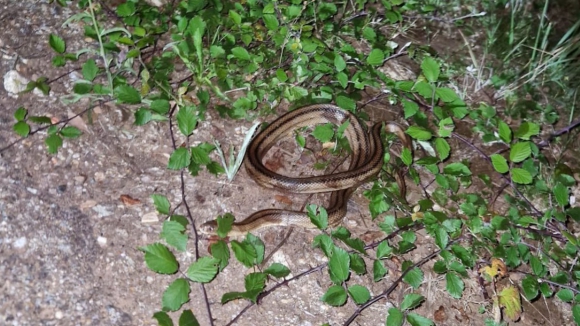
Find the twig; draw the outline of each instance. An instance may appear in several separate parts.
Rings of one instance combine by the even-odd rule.
[[[541,148],[548,146],[549,143],[555,138],[571,131],[579,126],[580,126],[580,119],[579,119],[574,122],[566,127],[559,130],[553,133],[546,139],[540,142],[540,143],[536,145]]]
[[[319,271],[326,267],[328,263],[324,263],[317,266],[304,271],[297,275],[291,278],[285,280],[275,285],[271,288],[266,291],[262,292],[258,297],[257,302],[259,303],[267,296],[272,293],[278,288],[302,277],[314,273],[315,271]],[[378,241],[364,247],[365,250],[376,248],[379,244],[386,240],[390,240],[396,236],[401,232],[410,230],[411,229],[419,230],[423,228],[423,225],[412,225],[410,226],[406,226],[398,229]],[[228,323],[225,325],[232,325],[250,308],[256,304],[250,303],[245,307]],[[356,252],[355,250],[350,250],[347,252],[351,253]]]
[[[389,294],[393,292],[401,282],[406,275],[413,269],[424,264],[429,261],[440,253],[441,249],[430,254],[419,261],[410,266],[394,281],[392,285],[380,294],[371,299],[364,304],[358,307],[355,311],[343,325],[347,326],[351,324],[360,314],[364,310],[376,302],[383,298],[387,298]],[[449,242],[448,247],[457,242],[462,238],[459,238]]]
[[[56,123],[50,124],[40,127],[35,130],[30,132],[26,137],[22,137],[0,149],[0,153],[23,141],[25,139],[37,133],[45,130],[51,127],[63,124],[63,127],[67,125],[70,121],[79,116],[87,112],[97,106],[111,101],[113,100],[108,100],[104,101],[100,100],[102,101],[98,101],[98,104],[94,104],[86,108],[80,112],[64,120],[60,121]]]
[[[499,174],[501,178],[505,180],[514,190],[529,206],[533,211],[536,216],[542,216],[543,214],[521,193],[510,178],[502,174]],[[491,158],[479,148],[470,142],[462,136],[454,132],[451,134],[454,138],[458,139],[476,151],[489,163],[491,163]]]

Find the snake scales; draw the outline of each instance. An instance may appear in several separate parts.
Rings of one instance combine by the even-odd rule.
[[[308,193],[331,192],[330,200],[327,210],[329,227],[338,226],[346,214],[348,200],[357,187],[378,174],[383,164],[384,151],[381,139],[381,131],[383,123],[375,123],[368,133],[363,125],[353,114],[334,105],[326,104],[317,104],[303,107],[287,113],[281,116],[260,132],[250,143],[244,164],[249,175],[259,184],[267,188],[276,188],[298,193]],[[287,136],[298,128],[320,124],[329,123],[340,125],[348,120],[348,125],[344,133],[348,140],[352,151],[349,170],[326,175],[306,177],[290,177],[278,174],[266,168],[262,162],[262,158],[275,143],[282,138]],[[315,228],[305,212],[276,209],[267,209],[256,212],[245,219],[232,225],[232,229],[227,235],[236,236],[260,229],[273,226],[299,226],[307,228]],[[389,122],[384,124],[385,131],[396,134],[406,148],[411,148],[410,140],[400,125]],[[213,220],[202,224],[200,228],[201,233],[208,235],[215,235],[217,230],[217,222]],[[400,189],[404,191],[404,184]]]

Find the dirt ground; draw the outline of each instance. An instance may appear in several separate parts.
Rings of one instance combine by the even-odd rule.
[[[172,149],[167,124],[152,124],[135,128],[131,115],[122,108],[111,105],[97,108],[93,114],[93,123],[76,121],[86,131],[80,139],[66,142],[56,155],[48,155],[42,133],[21,141],[0,153],[0,276],[0,325],[157,325],[152,314],[160,310],[162,292],[175,276],[157,275],[146,268],[142,252],[136,248],[158,241],[163,218],[156,213],[149,195],[155,193],[164,194],[174,203],[180,200],[180,173],[165,169]],[[61,28],[62,22],[70,16],[70,10],[55,7],[44,1],[0,1],[0,75],[14,69],[28,79],[46,76],[53,79],[66,73],[70,68],[55,69],[50,64],[52,52],[47,43],[49,33],[58,33],[73,47],[83,42],[80,31]],[[341,308],[331,308],[319,299],[331,284],[324,272],[316,272],[280,288],[258,305],[251,307],[235,325],[319,325],[327,321],[332,325],[342,324],[357,308],[351,301]],[[204,172],[198,177],[186,176],[186,191],[197,225],[231,211],[240,218],[267,207],[286,207],[274,198],[279,192],[261,189],[242,170],[232,183]],[[463,300],[451,300],[444,290],[444,281],[440,276],[426,273],[425,277],[426,301],[416,312],[437,320],[439,325],[483,325],[484,315],[477,313],[481,306],[489,308],[474,277],[466,280],[466,291]],[[61,120],[84,109],[87,102],[65,107],[58,98],[71,90],[73,78],[70,73],[52,84],[53,90],[49,96],[31,94],[13,96],[0,86],[0,149],[18,140],[12,129],[14,111],[23,105],[32,115],[49,115]],[[221,306],[220,299],[225,292],[243,290],[243,276],[251,271],[233,262],[207,289],[215,325],[224,325],[249,304],[245,301],[235,301]],[[317,232],[296,229],[271,259],[286,264],[294,275],[325,262],[323,255],[309,245]],[[209,141],[216,137],[222,144],[240,144],[250,123],[211,119],[213,114],[197,128],[196,140]],[[540,301],[526,307],[524,317],[515,325],[568,325],[572,322],[550,301]],[[360,189],[349,203],[347,227],[360,235],[375,227],[368,216],[367,203]],[[355,321],[354,325],[383,325],[388,309],[413,289],[400,287],[390,298],[370,307]],[[368,286],[372,294],[379,294],[396,278],[401,266],[392,260],[391,273],[380,283],[372,283],[372,275],[352,276],[354,282]],[[187,308],[192,310],[203,326],[209,324],[200,287],[194,284]],[[273,229],[261,233],[268,255],[284,238],[289,230]],[[418,244],[423,249],[412,253],[423,256],[436,249],[433,240],[418,232]],[[190,241],[190,251],[176,255],[183,272],[194,260],[194,243]],[[293,209],[300,209],[306,197],[280,193],[291,198]],[[142,204],[127,206],[119,199],[123,194],[139,200]],[[200,254],[207,254],[207,242],[201,241]]]

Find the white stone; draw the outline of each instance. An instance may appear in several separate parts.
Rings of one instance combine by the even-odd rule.
[[[145,224],[150,224],[159,222],[159,218],[157,213],[155,212],[149,212],[151,213],[144,214],[142,217],[142,218],[141,222]]]
[[[4,76],[4,87],[6,91],[12,94],[16,94],[20,92],[25,90],[29,80],[22,76],[15,70],[9,70]]]
[[[101,247],[105,247],[107,244],[107,238],[105,237],[100,236],[98,237],[97,238],[97,242]]]
[[[23,248],[26,245],[27,241],[26,237],[21,237],[17,239],[13,242],[13,247],[19,249],[19,248]]]

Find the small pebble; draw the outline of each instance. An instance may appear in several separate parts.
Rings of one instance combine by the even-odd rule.
[[[26,245],[27,241],[26,237],[20,237],[13,243],[13,247],[19,249],[19,248],[23,248]]]
[[[142,218],[141,222],[145,224],[150,224],[159,222],[159,218],[156,212],[149,212],[151,213],[144,214],[142,217]]]
[[[64,316],[63,311],[62,313],[59,309],[57,312],[56,310],[55,317],[57,319],[62,319]]]
[[[102,247],[105,247],[107,244],[107,238],[105,237],[99,236],[97,239],[98,244]]]

